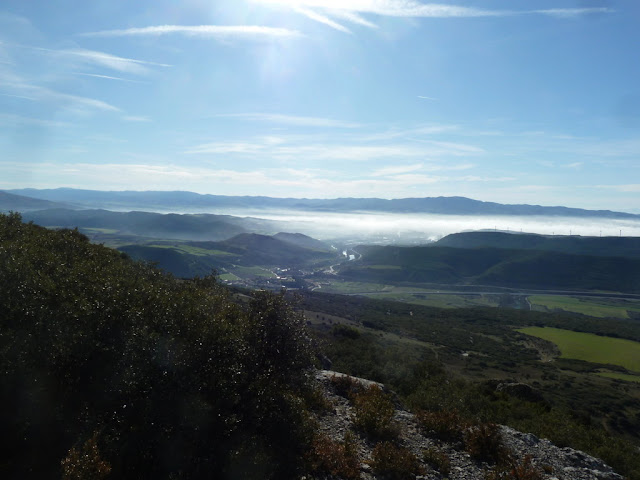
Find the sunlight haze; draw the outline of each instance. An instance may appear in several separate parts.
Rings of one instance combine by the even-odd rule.
[[[499,203],[553,205],[640,213],[640,64],[638,60],[640,3],[630,0],[563,0],[524,2],[502,0],[439,2],[392,0],[275,0],[90,2],[5,0],[0,7],[0,189],[73,187],[100,190],[182,190],[207,194],[313,198],[362,197],[387,198],[461,196]]]

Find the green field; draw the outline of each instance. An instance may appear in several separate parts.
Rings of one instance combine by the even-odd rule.
[[[565,311],[579,313],[595,317],[604,318],[629,318],[628,310],[640,311],[640,305],[621,300],[589,299],[572,297],[545,295],[536,295],[528,297],[532,306],[542,306],[549,310],[561,309]]]
[[[594,363],[618,365],[635,372],[640,372],[640,343],[629,340],[600,336],[593,334],[572,331],[548,327],[527,327],[516,330],[522,333],[544,339],[556,344],[561,352],[561,358],[576,359]]]
[[[235,275],[231,273],[224,273],[218,275],[218,279],[222,280],[223,281],[236,281],[241,279]]]
[[[230,273],[242,278],[251,277],[256,277],[275,278],[276,276],[274,273],[267,269],[260,267],[244,267],[239,266],[229,269]]]
[[[232,255],[231,253],[219,250],[207,249],[202,248],[189,245],[175,244],[177,245],[163,244],[150,244],[149,247],[171,249],[175,250],[181,253],[185,253],[198,256],[227,256]]]
[[[370,293],[376,292],[391,291],[392,287],[388,285],[373,283],[354,282],[344,281],[330,281],[328,285],[323,283],[319,291],[328,293],[347,294]]]
[[[80,229],[83,233],[90,234],[99,233],[106,234],[115,234],[119,231],[115,229],[106,228],[86,227],[84,227]]]

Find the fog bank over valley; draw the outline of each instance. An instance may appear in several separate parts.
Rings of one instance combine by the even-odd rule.
[[[280,222],[287,222],[283,226],[287,231],[303,233],[321,240],[336,240],[383,244],[415,244],[433,242],[447,235],[464,231],[493,230],[517,233],[533,233],[546,235],[615,236],[640,236],[640,220],[628,219],[616,219],[592,217],[587,218],[544,216],[533,216],[527,217],[507,216],[415,214],[380,213],[376,212],[328,213],[291,211],[233,210],[221,212],[208,212],[244,217],[258,218]]]

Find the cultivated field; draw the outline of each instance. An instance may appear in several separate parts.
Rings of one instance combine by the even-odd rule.
[[[558,309],[601,318],[629,318],[628,311],[633,311],[640,312],[640,303],[624,300],[592,299],[563,296],[543,295],[533,295],[528,298],[534,309],[538,306],[543,307],[543,309],[552,310]]]
[[[576,359],[596,363],[618,365],[635,372],[640,372],[640,343],[629,340],[601,336],[592,334],[547,327],[525,327],[517,331],[550,341],[557,345],[561,352],[561,358]]]

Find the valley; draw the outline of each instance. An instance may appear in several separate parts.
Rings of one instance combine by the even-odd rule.
[[[383,245],[340,237],[317,239],[290,229],[291,224],[258,217],[243,218],[222,214],[173,214],[58,209],[24,211],[24,219],[54,230],[74,228],[93,242],[117,250],[122,257],[157,267],[182,282],[215,277],[215,282],[230,289],[241,304],[259,291],[283,292],[305,319],[311,339],[334,370],[384,383],[398,393],[413,409],[453,409],[466,417],[498,422],[590,452],[635,477],[640,470],[633,453],[640,440],[640,371],[637,364],[640,332],[640,238],[636,237],[582,237],[484,231],[454,233],[428,243]],[[499,385],[526,385],[526,397],[501,392]],[[587,338],[586,348],[576,340]]]

